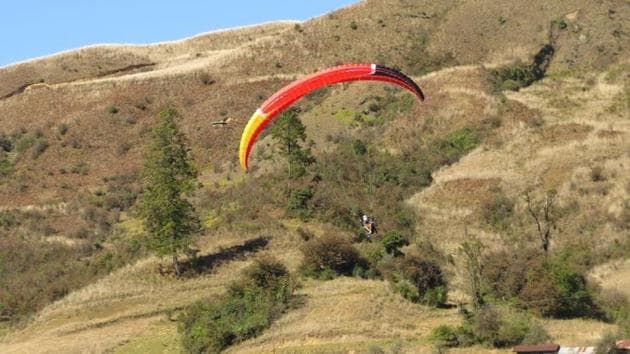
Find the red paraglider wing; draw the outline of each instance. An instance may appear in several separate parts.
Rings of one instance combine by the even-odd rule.
[[[424,100],[424,96],[421,90],[413,80],[396,70],[374,64],[346,64],[323,70],[296,81],[282,88],[266,100],[250,119],[242,135],[239,150],[239,157],[242,169],[247,170],[249,154],[257,137],[269,122],[274,119],[277,115],[302,97],[309,93],[325,86],[343,82],[362,80],[377,81],[382,81],[398,85],[405,88],[415,94],[420,100]]]
[[[300,98],[309,93],[325,86],[337,83],[358,80],[366,77],[372,74],[372,69],[370,64],[349,64],[326,69],[296,81],[282,88],[266,100],[261,106],[261,110],[270,116],[273,116],[285,109]]]

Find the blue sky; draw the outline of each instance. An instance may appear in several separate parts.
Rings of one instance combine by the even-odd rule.
[[[91,0],[4,0],[0,17],[0,66],[27,59],[92,44],[105,43],[131,43],[140,44],[179,39],[211,30],[277,20],[288,19],[302,20],[314,17],[358,1],[356,0],[182,0],[178,1],[158,0]]]

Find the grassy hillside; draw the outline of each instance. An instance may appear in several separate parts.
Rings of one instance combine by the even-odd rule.
[[[449,284],[449,305],[468,304],[460,245],[474,235],[483,242],[487,253],[537,246],[537,230],[524,195],[540,200],[549,191],[555,191],[558,216],[550,246],[551,253],[566,252],[601,289],[616,289],[627,297],[628,253],[630,249],[630,47],[628,43],[630,7],[626,1],[539,1],[526,5],[518,1],[446,1],[368,0],[308,21],[275,23],[200,35],[186,40],[145,46],[96,46],[0,68],[0,328],[0,352],[62,351],[175,352],[182,350],[175,319],[180,311],[198,300],[225,293],[227,284],[259,253],[274,255],[296,273],[302,261],[303,234],[350,236],[358,232],[353,215],[362,210],[376,216],[382,233],[400,229],[410,240],[406,253],[430,243],[444,256],[442,262]],[[437,309],[412,303],[393,292],[387,280],[342,277],[329,281],[304,278],[296,297],[302,300],[261,335],[228,349],[234,352],[391,352],[426,352],[433,349],[430,332],[439,325],[461,323],[457,308]],[[201,186],[192,199],[206,228],[197,243],[205,264],[200,274],[182,279],[159,275],[160,260],[149,255],[143,245],[144,232],[135,208],[142,189],[139,176],[145,144],[158,113],[169,105],[181,112],[180,127],[190,140]],[[324,67],[347,62],[378,62],[410,74],[428,95],[422,105],[397,88],[369,83],[339,85],[316,92],[296,104],[317,161],[295,186],[315,188],[304,219],[286,211],[284,164],[270,136],[262,136],[251,156],[252,173],[245,175],[237,169],[237,142],[248,117],[264,99],[291,80]],[[569,319],[540,319],[555,341],[569,346],[594,345],[604,332],[616,330],[616,324],[591,318]],[[544,77],[515,91],[504,89],[519,84],[512,73],[531,63],[546,44],[553,49]],[[501,352],[477,345],[452,351]],[[356,154],[357,141],[365,145],[365,154]],[[370,244],[356,244],[362,252],[368,252]]]

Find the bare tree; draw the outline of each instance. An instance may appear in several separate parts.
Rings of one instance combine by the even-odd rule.
[[[467,291],[471,297],[473,302],[473,306],[477,309],[484,305],[483,290],[482,257],[484,246],[482,242],[474,235],[469,238],[467,230],[465,230],[465,241],[461,244],[458,251],[463,255],[464,266],[461,268],[464,273],[464,280]]]
[[[545,195],[544,199],[538,200],[532,197],[529,191],[525,193],[524,198],[527,204],[527,210],[534,221],[536,225],[538,235],[542,250],[546,253],[549,248],[552,236],[552,230],[556,230],[556,224],[559,217],[554,202],[556,201],[557,193],[553,190],[549,190]]]

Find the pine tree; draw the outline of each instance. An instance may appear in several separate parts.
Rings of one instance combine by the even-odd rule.
[[[185,136],[178,128],[175,119],[178,115],[176,110],[170,108],[160,112],[158,125],[152,130],[152,138],[146,154],[143,175],[145,186],[141,208],[144,224],[149,236],[149,248],[160,256],[171,256],[175,272],[179,277],[180,271],[178,259],[178,254],[187,249],[194,240],[193,236],[200,230],[200,222],[191,203],[185,198],[185,194],[193,190],[196,180],[197,172],[193,165],[192,160]]]
[[[288,160],[288,171],[289,179],[297,178],[306,174],[306,167],[314,162],[315,160],[311,153],[310,148],[302,148],[299,143],[306,140],[305,128],[299,119],[296,111],[291,109],[286,111],[279,117],[275,121],[271,131],[272,136],[280,145],[282,155],[286,156]]]

